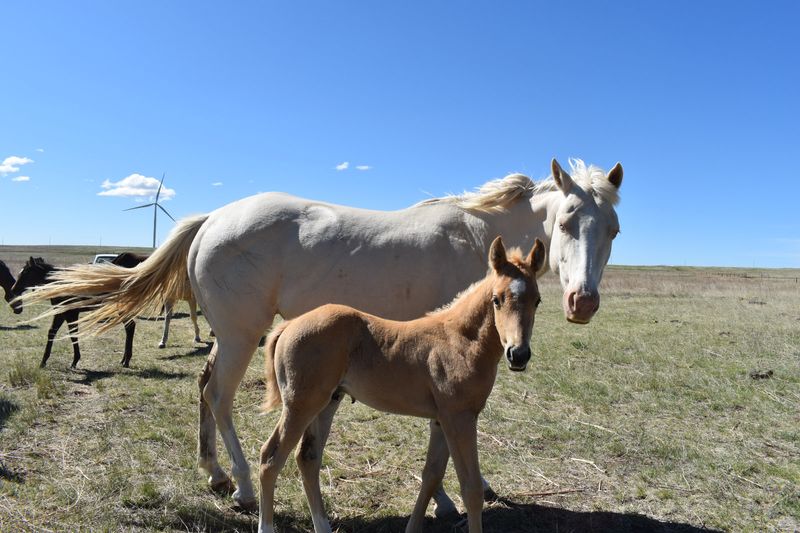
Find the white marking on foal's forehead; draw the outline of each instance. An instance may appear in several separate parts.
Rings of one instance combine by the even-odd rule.
[[[513,296],[520,297],[525,294],[526,290],[526,283],[524,279],[518,278],[514,278],[509,285],[509,289]]]

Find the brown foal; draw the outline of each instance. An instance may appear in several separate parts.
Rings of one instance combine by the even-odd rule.
[[[344,393],[380,411],[429,418],[431,430],[421,489],[405,531],[420,531],[431,496],[442,481],[448,458],[452,453],[471,532],[480,532],[483,494],[477,451],[477,419],[493,387],[499,362],[504,356],[511,371],[524,371],[530,358],[530,343],[535,313],[540,297],[535,275],[544,267],[545,248],[538,239],[526,258],[516,249],[508,256],[500,237],[495,238],[489,253],[490,273],[442,309],[415,320],[401,322],[379,318],[342,305],[325,305],[279,325],[267,340],[266,359],[267,394],[264,408],[271,410],[282,404],[282,412],[273,434],[261,449],[260,482],[260,533],[273,532],[273,504],[276,479],[293,447],[301,440],[296,456],[316,532],[331,532],[320,494],[319,475],[323,451],[335,412]]]

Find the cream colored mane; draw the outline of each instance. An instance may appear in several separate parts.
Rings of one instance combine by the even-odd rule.
[[[587,193],[599,196],[602,200],[616,206],[619,200],[618,188],[607,179],[607,173],[602,169],[594,165],[587,166],[582,159],[569,158],[570,175],[575,183]],[[551,176],[546,179],[536,184],[534,194],[560,190]]]
[[[479,187],[476,191],[447,195],[443,197],[427,199],[415,204],[414,207],[434,204],[449,203],[466,210],[484,212],[495,212],[502,211],[521,198],[529,198],[536,194],[560,190],[551,176],[540,182],[536,183],[527,176],[519,173],[513,173],[501,178],[492,180]],[[596,194],[605,201],[615,205],[619,202],[618,190],[607,178],[604,170],[594,165],[587,166],[583,160],[570,158],[569,163],[571,170],[570,174],[574,182],[589,194]]]
[[[518,199],[523,197],[530,198],[534,192],[535,184],[530,178],[522,174],[514,173],[499,179],[492,180],[486,183],[473,192],[466,192],[456,195],[449,195],[439,198],[432,198],[419,202],[416,206],[444,203],[451,203],[463,209],[485,212],[495,212],[504,210]]]

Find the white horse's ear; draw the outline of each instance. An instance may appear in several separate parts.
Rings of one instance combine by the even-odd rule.
[[[618,161],[613,168],[609,172],[607,176],[609,181],[618,189],[621,185],[623,177],[623,167]]]
[[[551,169],[554,181],[560,190],[566,195],[568,195],[573,186],[573,181],[570,175],[562,169],[562,168],[554,157],[551,162]]]
[[[527,260],[533,273],[537,276],[539,275],[545,265],[546,253],[545,247],[541,240],[537,238],[534,245],[529,254]]]
[[[489,263],[492,269],[496,272],[500,271],[505,266],[507,262],[506,250],[503,244],[502,238],[499,236],[493,240],[489,253]]]

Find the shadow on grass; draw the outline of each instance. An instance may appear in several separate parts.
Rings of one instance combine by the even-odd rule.
[[[584,512],[533,504],[515,504],[506,500],[503,504],[483,509],[484,531],[488,533],[552,533],[570,531],[601,533],[716,533],[716,530],[693,526],[688,524],[657,520],[644,515],[598,511]],[[175,528],[197,531],[258,531],[258,516],[239,513],[231,510],[203,506],[202,508],[186,507],[177,510],[171,525]],[[404,531],[409,516],[386,516],[372,519],[358,518],[334,520],[331,525],[335,531],[366,533],[392,533]],[[465,515],[455,515],[451,518],[441,519],[427,518],[422,530],[432,533],[451,533],[455,531],[466,531]],[[297,517],[278,514],[275,518],[277,530],[285,532],[305,532],[311,530],[310,517]]]
[[[136,375],[144,379],[169,380],[187,378],[190,374],[186,372],[167,372],[154,367],[153,367],[131,371],[131,374]]]
[[[174,360],[186,358],[191,357],[208,356],[210,353],[214,342],[204,342],[202,346],[197,346],[193,349],[189,351],[182,353],[175,354],[159,358],[159,359],[164,360]]]
[[[1,396],[0,397],[0,430],[2,430],[8,418],[17,411],[20,409],[17,404],[10,400]]]
[[[22,323],[24,324],[19,324],[11,326],[0,325],[0,331],[24,331],[28,330],[39,329],[38,326]]]
[[[75,379],[69,379],[75,383],[86,385],[91,385],[97,381],[117,375],[117,373],[112,371],[99,371],[77,368],[79,369],[72,369],[71,372],[73,375],[80,376]]]
[[[22,474],[8,469],[2,461],[0,461],[0,479],[16,483],[25,483],[25,476]]]

